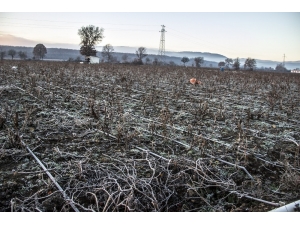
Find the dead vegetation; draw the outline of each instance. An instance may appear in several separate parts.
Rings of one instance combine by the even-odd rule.
[[[300,79],[298,75],[252,72],[232,72],[220,73],[215,70],[192,68],[119,65],[88,65],[48,62],[13,62],[5,61],[0,63],[0,211],[267,211],[300,198],[300,175],[299,154],[300,134]],[[201,85],[193,85],[189,82],[192,77],[201,81]]]

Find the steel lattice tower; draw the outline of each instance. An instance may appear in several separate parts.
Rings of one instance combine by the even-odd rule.
[[[165,31],[166,33],[165,27],[166,26],[162,25],[161,24],[162,28],[160,32],[161,32],[160,42],[158,54],[161,58],[162,59],[164,59],[165,53]]]

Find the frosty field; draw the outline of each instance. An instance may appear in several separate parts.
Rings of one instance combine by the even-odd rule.
[[[212,69],[187,67],[139,66],[116,64],[85,65],[65,62],[26,62],[5,60],[0,65],[0,211],[185,211],[268,211],[300,199],[300,163],[299,159],[300,143],[300,75],[247,71],[227,71],[223,73]],[[193,76],[203,84],[193,86],[189,81]]]

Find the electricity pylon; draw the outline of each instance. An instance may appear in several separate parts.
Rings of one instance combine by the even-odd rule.
[[[165,55],[165,31],[166,33],[165,27],[166,26],[162,25],[161,24],[162,28],[160,32],[161,32],[160,42],[158,54],[163,62]]]

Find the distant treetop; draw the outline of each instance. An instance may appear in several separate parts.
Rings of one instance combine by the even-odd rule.
[[[91,25],[84,27],[84,26],[79,29],[78,31],[78,35],[79,35],[81,40],[80,45],[81,45],[80,52],[82,55],[89,56],[96,56],[96,52],[95,45],[101,42],[104,37],[103,35],[104,29],[102,28],[96,27],[92,25]]]
[[[42,59],[46,56],[44,55],[47,54],[47,50],[45,46],[42,44],[38,44],[34,47],[33,52],[33,53],[36,59]]]

